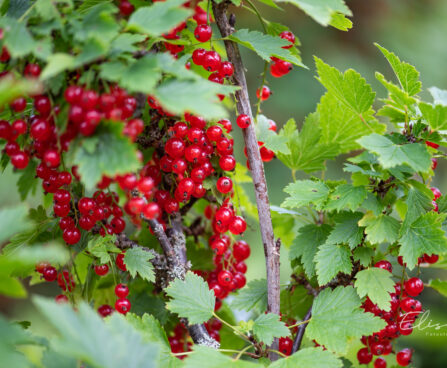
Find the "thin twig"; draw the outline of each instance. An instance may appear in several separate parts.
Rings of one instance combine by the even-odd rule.
[[[265,177],[263,163],[261,159],[254,125],[252,122],[249,127],[243,130],[243,134],[255,190],[258,212],[260,228],[266,261],[267,279],[268,291],[267,295],[268,301],[268,311],[276,314],[280,314],[280,281],[279,252],[279,243],[275,244],[266,179]],[[241,87],[235,94],[237,109],[238,113],[249,115],[253,122],[253,116],[250,103],[244,69],[238,45],[231,40],[225,39],[225,44],[228,60],[234,65],[234,73],[233,78],[234,84]],[[216,19],[216,22],[222,37],[226,38],[234,32],[233,23],[230,23],[226,13],[228,6],[228,2],[224,1],[219,4],[213,3],[213,13]],[[271,348],[274,350],[278,350],[278,341],[276,338]],[[270,354],[270,359],[275,360],[279,357],[275,354]]]
[[[302,323],[298,328],[298,329],[293,345],[292,350],[292,354],[299,350],[299,349],[301,345],[305,330],[308,324],[309,323]],[[303,320],[308,322],[311,318],[312,312],[312,306],[311,306],[308,311]]]

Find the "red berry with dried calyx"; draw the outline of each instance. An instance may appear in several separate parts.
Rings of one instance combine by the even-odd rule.
[[[251,119],[248,115],[244,114],[242,114],[238,116],[236,122],[238,126],[242,129],[246,129],[251,123]]]

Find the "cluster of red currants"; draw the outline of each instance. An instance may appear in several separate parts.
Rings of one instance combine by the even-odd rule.
[[[58,286],[65,292],[72,292],[76,285],[72,276],[67,270],[62,270],[64,271],[58,273],[57,269],[47,262],[42,262],[37,264],[35,270],[40,273],[45,281],[50,282],[57,281]],[[68,298],[65,294],[60,294],[55,297],[56,302],[61,303],[68,302]]]
[[[135,98],[131,96],[123,89],[117,86],[113,87],[109,93],[98,94],[95,90],[86,89],[76,85],[71,85],[64,91],[64,96],[70,107],[68,115],[69,123],[65,132],[60,138],[65,142],[69,142],[79,133],[84,136],[90,136],[95,132],[96,128],[101,121],[105,119],[113,121],[122,122],[125,124],[123,132],[134,141],[144,128],[144,122],[140,119],[131,119],[137,107],[137,102]]]
[[[220,301],[227,297],[229,293],[245,286],[246,282],[245,274],[248,269],[244,261],[250,256],[250,247],[246,242],[242,240],[232,243],[230,238],[226,235],[214,234],[209,239],[209,245],[215,252],[213,260],[215,266],[214,270],[206,272],[199,272],[201,276],[207,280],[210,289],[214,291],[217,301],[216,308],[220,306]]]
[[[394,287],[395,291],[391,293],[391,307],[389,311],[382,310],[368,298],[362,305],[363,309],[383,319],[388,324],[385,328],[378,332],[370,336],[363,336],[361,340],[366,347],[360,349],[356,355],[360,364],[369,364],[376,357],[374,361],[374,368],[386,368],[387,364],[386,360],[379,356],[386,356],[393,352],[392,341],[402,335],[406,336],[411,334],[413,330],[413,325],[418,315],[422,313],[422,306],[420,302],[414,298],[420,294],[423,290],[424,286],[423,282],[417,277],[412,277],[405,281],[396,283]],[[396,354],[396,360],[398,365],[403,367],[408,366],[411,361],[412,355],[412,350],[408,349],[404,349]],[[375,264],[376,267],[392,272],[392,266],[390,262],[383,260]]]

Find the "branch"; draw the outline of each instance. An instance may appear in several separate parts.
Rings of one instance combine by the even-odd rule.
[[[268,312],[280,314],[280,285],[279,242],[275,245],[273,229],[270,211],[270,207],[263,164],[260,155],[254,124],[252,123],[249,127],[243,130],[243,134],[254,185],[261,233],[266,261],[267,280],[268,290]],[[233,76],[234,84],[241,88],[235,93],[238,114],[245,114],[249,116],[253,119],[242,60],[237,44],[229,40],[224,41],[228,59],[234,65],[234,74]],[[214,16],[218,27],[222,37],[225,38],[234,32],[234,14],[228,20],[226,12],[228,7],[228,2],[224,1],[219,4],[212,3]],[[276,339],[271,349],[277,350],[278,342]],[[270,358],[276,360],[276,354]]]
[[[186,243],[184,234],[182,230],[181,214],[175,214],[172,219],[172,227],[165,232],[162,225],[156,220],[143,219],[150,225],[155,236],[158,240],[164,252],[168,266],[168,282],[178,278],[183,280],[189,265],[186,256]],[[181,320],[187,328],[189,333],[195,344],[203,345],[214,348],[219,348],[219,343],[210,336],[203,324],[197,325],[190,325],[186,319],[182,318]]]
[[[309,323],[304,323],[298,327],[298,330],[294,341],[292,350],[292,354],[299,350],[301,345],[305,330],[308,324]],[[306,321],[310,319],[312,314],[312,306],[311,306],[308,311],[303,320],[304,321]]]

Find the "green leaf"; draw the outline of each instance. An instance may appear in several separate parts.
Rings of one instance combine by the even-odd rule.
[[[94,135],[83,139],[75,149],[74,161],[78,166],[79,173],[82,181],[88,190],[92,190],[100,180],[103,175],[114,177],[119,174],[124,174],[130,172],[136,171],[140,168],[140,163],[137,157],[136,148],[128,138],[122,135],[122,125],[114,123],[101,123],[97,128]]]
[[[407,208],[403,225],[401,231],[411,224],[422,215],[429,211],[433,209],[432,201],[433,199],[433,193],[424,185],[418,182],[414,181],[408,192],[407,197],[405,201]]]
[[[263,142],[265,147],[271,150],[276,154],[280,152],[287,155],[290,154],[290,150],[287,144],[287,138],[278,134],[275,132],[269,129],[270,126],[268,118],[261,114],[257,118],[256,130],[258,141]]]
[[[280,321],[280,316],[276,314],[269,313],[267,314],[262,314],[254,321],[253,328],[253,332],[257,340],[263,342],[267,345],[270,345],[273,341],[274,338],[285,337],[290,336],[290,332],[288,327],[286,326],[284,322]]]
[[[326,368],[339,368],[343,367],[343,362],[332,353],[320,347],[316,348],[307,348],[301,349],[297,352],[290,356],[283,359],[280,359],[270,365],[269,364],[269,368],[295,368],[299,367]]]
[[[441,226],[446,216],[445,214],[440,215],[434,212],[429,212],[420,217],[410,225],[406,227],[399,241],[401,245],[399,254],[403,257],[403,262],[407,263],[407,267],[411,270],[416,266],[418,257],[425,253],[428,254],[437,254],[445,252],[447,249],[447,238],[445,237],[445,233]]]
[[[93,7],[99,4],[106,3],[110,3],[113,1],[111,0],[86,0],[81,3],[77,10],[77,11],[82,14],[87,12]]]
[[[292,4],[298,7],[317,22],[323,26],[329,25],[333,20],[333,16],[338,13],[348,16],[352,16],[352,12],[350,10],[345,4],[344,0],[278,0],[281,2],[287,2]]]
[[[362,266],[365,267],[369,266],[371,263],[372,258],[374,255],[374,250],[370,248],[364,247],[357,247],[353,252],[353,257],[354,261],[359,261]]]
[[[285,140],[289,153],[282,151],[275,152],[277,156],[285,165],[294,170],[302,170],[308,173],[325,169],[325,160],[332,159],[338,154],[338,145],[330,143],[328,144],[321,141],[321,130],[318,124],[318,116],[315,114],[309,114],[305,120],[300,133],[297,129],[295,120],[290,119],[279,133],[278,136]]]
[[[234,88],[213,83],[206,80],[195,80],[191,81],[181,80],[168,80],[161,83],[155,90],[154,95],[163,108],[171,113],[181,115],[187,111],[200,115],[207,119],[220,118],[218,117],[227,116],[227,112],[216,96],[216,94],[227,94],[234,90]]]
[[[36,343],[28,332],[18,324],[7,321],[5,317],[0,316],[0,329],[2,332],[0,338],[0,355],[2,359],[2,365],[6,367],[23,368],[28,368],[34,366],[28,360],[23,353],[19,351],[21,345],[32,344]]]
[[[17,182],[17,188],[20,195],[21,200],[24,201],[27,197],[30,192],[34,194],[37,186],[38,180],[36,180],[36,169],[37,165],[36,161],[32,160],[24,170],[20,170],[20,176]]]
[[[354,284],[358,294],[361,298],[368,296],[374,304],[376,304],[382,310],[389,311],[391,307],[391,292],[393,292],[395,283],[392,278],[392,273],[377,267],[373,267],[360,271],[355,275],[356,280]]]
[[[442,295],[446,297],[447,297],[447,281],[443,281],[439,279],[431,279],[428,284],[428,286],[439,292]]]
[[[334,192],[331,193],[329,197],[329,201],[325,207],[326,210],[330,211],[335,210],[338,212],[344,209],[349,209],[353,211],[360,207],[360,206],[367,197],[367,192],[364,186],[354,186],[350,184],[343,184],[336,187]]]
[[[3,38],[3,43],[7,48],[12,57],[17,58],[22,57],[33,52],[36,47],[36,43],[29,32],[24,23],[19,22],[18,20],[7,17],[2,17],[4,18],[0,18],[0,26],[3,30],[4,35]]]
[[[381,134],[386,131],[386,126],[380,123],[374,118],[372,109],[361,116],[349,108],[332,93],[326,93],[321,99],[317,107],[317,111],[319,118],[319,125],[321,129],[322,139],[322,143],[330,144],[338,146],[337,153],[345,153],[351,151],[360,147],[356,140],[365,135],[375,132]]]
[[[367,336],[382,329],[386,326],[386,322],[370,313],[364,312],[360,307],[361,301],[352,286],[344,287],[340,286],[332,290],[329,288],[323,289],[314,301],[312,312],[312,317],[306,330],[307,338],[314,339],[320,344],[324,346],[330,351],[334,351],[338,353],[345,354],[348,347],[348,341],[352,339],[359,339],[363,334]]]
[[[242,45],[257,53],[261,58],[268,62],[271,62],[270,56],[273,56],[289,62],[301,67],[307,68],[298,57],[296,57],[290,50],[281,48],[291,44],[287,40],[279,39],[276,37],[256,31],[251,31],[247,29],[241,29],[232,34],[227,38]]]
[[[0,209],[0,245],[7,240],[13,235],[23,231],[29,227],[29,223],[26,218],[27,216],[27,208],[23,203],[15,207],[5,208]]]
[[[330,281],[339,273],[350,274],[352,270],[352,265],[350,257],[351,253],[349,247],[342,245],[327,244],[327,243],[320,246],[315,258],[317,279],[320,286],[327,284]]]
[[[83,16],[81,22],[77,23],[72,23],[74,34],[75,32],[75,39],[84,42],[91,38],[97,38],[100,34],[101,42],[108,43],[117,36],[121,29],[121,25],[116,20],[115,14],[119,9],[110,2],[102,2],[89,8]]]
[[[234,296],[231,302],[231,307],[237,310],[242,310],[249,311],[253,310],[258,313],[263,313],[267,308],[267,281],[264,279],[257,280],[252,280]]]
[[[394,143],[388,138],[375,133],[368,136],[365,136],[357,140],[357,141],[361,146],[378,155],[379,162],[385,169],[395,167],[403,164],[407,164],[416,171],[427,172],[431,169],[431,156],[429,153],[425,144],[415,143],[400,145]]]
[[[347,31],[352,28],[353,24],[352,21],[345,17],[343,14],[339,13],[334,13],[331,20],[330,25],[338,29],[343,31]]]
[[[386,242],[390,243],[394,243],[398,239],[399,235],[400,225],[399,221],[392,217],[387,215],[381,214],[379,216],[375,216],[371,213],[367,213],[359,222],[359,225],[365,227],[365,232],[367,235],[367,240],[372,244],[380,244]]]
[[[151,57],[143,57],[135,62],[122,73],[120,80],[120,84],[125,88],[132,92],[153,93],[154,88],[161,76],[161,71],[157,70],[157,62],[155,58]]]
[[[291,195],[285,199],[281,206],[287,208],[299,208],[310,204],[314,204],[317,209],[322,209],[328,197],[330,189],[326,185],[324,182],[318,181],[304,180],[300,180],[295,182],[288,185],[283,191]]]
[[[388,61],[396,75],[398,79],[403,90],[411,96],[415,95],[421,91],[422,84],[419,80],[419,73],[414,66],[402,61],[393,53],[387,50],[381,46],[377,44],[375,44],[381,51]]]
[[[154,268],[151,262],[148,262],[155,256],[150,252],[146,251],[139,247],[135,247],[127,250],[124,257],[124,262],[128,270],[132,277],[135,277],[137,273],[141,278],[146,280],[150,282],[155,282],[155,277]]]
[[[359,115],[365,113],[369,113],[375,98],[375,92],[373,92],[371,87],[361,75],[355,71],[351,69],[348,70],[343,74],[335,68],[330,66],[315,56],[316,65],[319,78],[318,79],[324,87],[348,108]]]
[[[162,328],[159,321],[153,316],[146,313],[140,317],[132,313],[128,313],[126,316],[127,321],[137,330],[141,333],[146,341],[157,343],[160,348],[160,354],[158,360],[158,366],[161,367],[176,368],[181,366],[179,359],[171,355],[171,349],[165,332]]]
[[[29,95],[36,95],[42,92],[42,88],[41,84],[35,81],[26,79],[17,79],[10,76],[3,76],[0,80],[0,106],[4,106],[18,97]],[[5,166],[8,162],[7,160],[6,163],[2,162],[1,168],[4,170]],[[8,156],[4,154],[2,161]]]
[[[424,119],[429,123],[430,127],[434,130],[443,130],[447,129],[447,106],[441,105],[432,105],[421,101],[418,105],[420,109]]]
[[[325,243],[331,229],[330,225],[324,224],[320,225],[312,224],[299,227],[298,234],[289,250],[289,259],[292,260],[301,258],[301,262],[306,273],[309,278],[313,277],[315,273],[315,266],[314,259],[318,249],[318,247]]]
[[[195,353],[188,356],[184,359],[184,368],[197,368],[201,367],[212,368],[259,368],[259,364],[253,362],[241,360],[235,360],[230,357],[219,352],[215,349],[201,345],[194,345],[193,350]]]
[[[358,221],[362,218],[363,214],[359,212],[352,213],[350,212],[343,212],[335,218],[336,224],[328,237],[326,241],[327,244],[348,244],[351,249],[354,249],[361,241],[363,237],[363,233],[364,229],[358,225]]]
[[[22,284],[17,278],[6,276],[1,275],[0,278],[0,295],[2,295],[13,298],[26,298],[27,296],[27,291]]]
[[[137,34],[126,33],[122,33],[116,38],[112,41],[111,46],[111,52],[119,54],[120,53],[127,52],[132,53],[138,50],[138,47],[133,45],[142,42],[146,39],[146,36]]]
[[[75,57],[71,55],[62,53],[55,53],[48,58],[47,63],[40,76],[41,80],[47,80],[66,70],[70,70],[74,68],[76,64]]]
[[[46,317],[48,321],[58,332],[59,336],[52,340],[52,346],[58,353],[75,358],[91,366],[102,368],[116,368],[125,366],[131,368],[138,368],[142,367],[155,368],[159,349],[158,345],[144,340],[142,335],[121,315],[115,313],[104,321],[97,312],[84,303],[77,306],[77,311],[67,304],[61,305],[41,297],[34,297],[34,302],[40,312]]]
[[[163,2],[155,2],[152,6],[142,7],[138,9],[130,16],[127,27],[128,30],[134,31],[150,35],[156,37],[168,32],[185,20],[192,14],[192,11],[181,6],[183,4],[183,0],[170,0]]]
[[[122,251],[115,246],[116,236],[108,234],[103,237],[98,235],[89,240],[87,247],[91,254],[99,258],[101,264],[111,263],[112,259],[109,252],[118,253]]]
[[[184,317],[188,319],[189,323],[194,324],[202,323],[210,319],[214,313],[215,299],[214,293],[211,289],[210,291],[207,283],[199,276],[189,271],[185,276],[185,280],[177,279],[170,283],[169,287],[165,289],[166,293],[172,299],[166,304],[167,309],[174,313],[177,313],[180,317]]]

